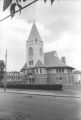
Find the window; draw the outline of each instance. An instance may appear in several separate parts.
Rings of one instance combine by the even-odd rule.
[[[40,68],[40,73],[42,73],[42,68]]]
[[[35,41],[37,44],[37,39],[35,37]]]
[[[64,73],[64,68],[57,68],[56,71],[58,73]]]
[[[61,67],[59,70],[59,73],[61,73]]]
[[[59,71],[57,67],[56,71],[58,74]]]
[[[40,56],[44,55],[43,54],[43,51],[41,47],[40,49]]]
[[[62,67],[62,73],[64,73],[64,69]]]
[[[58,77],[56,77],[56,80],[58,80]]]
[[[33,65],[33,60],[31,60],[30,62],[29,60],[29,65]]]
[[[62,77],[59,77],[59,80],[62,80]]]
[[[31,46],[29,49],[29,57],[32,57],[33,55],[33,48]]]
[[[38,68],[36,68],[36,73],[38,73]]]
[[[63,77],[63,80],[66,80],[67,78],[68,77]]]
[[[33,67],[32,71],[35,75],[35,69]]]

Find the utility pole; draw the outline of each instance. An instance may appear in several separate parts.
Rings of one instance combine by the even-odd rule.
[[[7,76],[6,70],[7,68],[7,51],[6,49],[5,60],[5,72],[4,76],[5,74],[4,79],[4,92],[6,92],[6,84],[7,80],[6,82],[7,78],[6,80]]]

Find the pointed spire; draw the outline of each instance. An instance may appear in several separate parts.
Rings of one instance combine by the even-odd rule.
[[[35,24],[35,20],[33,20],[33,24]]]
[[[28,41],[31,41],[37,39],[39,41],[41,41],[41,38],[36,25],[34,20],[33,23],[31,31],[29,35]]]

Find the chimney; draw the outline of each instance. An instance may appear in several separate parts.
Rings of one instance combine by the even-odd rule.
[[[66,60],[64,56],[62,58],[61,56],[61,61],[65,64],[66,64]]]

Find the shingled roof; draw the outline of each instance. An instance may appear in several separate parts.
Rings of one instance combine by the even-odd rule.
[[[53,67],[51,68],[56,67],[68,67],[74,69],[72,67],[68,66],[64,63],[61,61],[61,58],[60,60],[56,53],[56,51],[53,51],[51,52],[44,53],[44,64],[48,67],[46,68],[50,68]]]
[[[36,68],[40,68],[38,67],[47,68],[52,68],[61,67],[75,69],[72,67],[67,65],[61,61],[62,60],[58,58],[60,57],[58,57],[56,51],[54,51],[50,52],[44,53],[44,65],[39,59],[37,62],[35,66],[33,67]],[[21,70],[26,70],[27,68],[27,63],[25,63],[25,64]]]
[[[34,67],[37,68],[41,67],[44,68],[47,66],[45,65],[44,65],[39,59]]]
[[[25,63],[21,70],[26,70],[27,68],[27,63]]]

